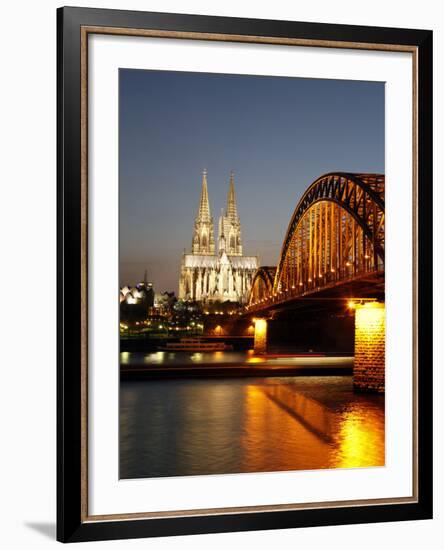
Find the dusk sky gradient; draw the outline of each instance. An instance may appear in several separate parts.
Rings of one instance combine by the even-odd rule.
[[[120,69],[119,92],[120,285],[134,284],[142,280],[145,268],[156,291],[173,290],[177,293],[181,256],[184,249],[190,252],[194,221],[200,197],[202,170],[207,168],[209,197],[217,240],[217,226],[221,208],[225,208],[230,170],[234,170],[238,206],[245,255],[259,255],[261,265],[276,265],[290,218],[302,194],[312,181],[322,174],[330,171],[384,172],[384,83],[369,82]]]

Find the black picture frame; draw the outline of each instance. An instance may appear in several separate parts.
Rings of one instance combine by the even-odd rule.
[[[57,120],[58,240],[58,290],[57,453],[57,540],[67,542],[286,528],[424,519],[432,518],[432,31],[357,26],[160,13],[65,7],[57,10]],[[301,39],[312,41],[346,42],[382,45],[407,45],[417,49],[417,167],[418,189],[417,212],[417,259],[419,267],[417,278],[417,341],[418,345],[417,416],[418,487],[417,502],[271,511],[193,516],[90,521],[82,513],[82,486],[85,482],[85,474],[82,470],[82,405],[81,364],[82,344],[81,241],[82,218],[81,213],[81,30],[83,26],[121,28]]]

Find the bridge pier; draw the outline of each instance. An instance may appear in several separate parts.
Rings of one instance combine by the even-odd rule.
[[[267,319],[262,318],[254,319],[254,327],[255,325],[254,334],[254,354],[265,354],[267,351]]]
[[[355,349],[354,358],[353,381],[354,388],[358,391],[383,393],[385,390],[385,304],[377,302],[369,302],[362,305],[355,304]]]

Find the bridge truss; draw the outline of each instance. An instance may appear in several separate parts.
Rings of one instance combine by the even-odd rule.
[[[248,303],[249,309],[263,306],[271,302],[281,302],[302,294],[311,293],[324,287],[362,277],[365,273],[384,272],[385,218],[385,205],[384,201],[385,177],[379,174],[330,173],[320,177],[310,185],[297,205],[288,227],[277,268],[260,268],[254,277]]]

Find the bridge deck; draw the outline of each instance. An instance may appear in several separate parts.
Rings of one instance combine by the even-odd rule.
[[[325,284],[326,285],[311,288],[301,292],[299,289],[290,290],[271,297],[266,301],[253,305],[247,306],[245,313],[249,314],[284,310],[297,309],[311,305],[315,302],[337,300],[344,301],[352,298],[363,299],[367,298],[384,299],[385,291],[385,275],[384,271],[376,271]]]

